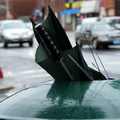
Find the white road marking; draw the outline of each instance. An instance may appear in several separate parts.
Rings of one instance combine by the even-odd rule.
[[[20,74],[18,75],[23,74],[29,74],[42,73],[47,73],[45,70],[41,69],[36,69],[32,70],[28,70],[19,72],[14,73],[14,75],[17,75]]]
[[[19,76],[26,78],[41,78],[50,77],[52,76],[43,69],[35,69],[33,70],[27,70],[18,72],[14,72],[14,73],[9,71],[5,73],[5,75],[3,76],[8,77],[12,77],[13,78]]]
[[[105,64],[115,65],[119,65],[120,63],[120,61],[112,61],[114,62],[109,62]]]

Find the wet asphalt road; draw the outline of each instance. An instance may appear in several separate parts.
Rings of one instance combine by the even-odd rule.
[[[1,42],[0,45],[0,66],[3,72],[4,77],[2,78],[4,79],[0,79],[0,100],[15,93],[15,92],[19,91],[23,89],[42,82],[47,81],[52,79],[52,77],[37,64],[35,62],[35,52],[38,45],[35,39],[34,41],[34,45],[33,47],[29,47],[28,44],[24,44],[24,46],[20,48],[18,44],[12,45],[10,45],[8,49],[3,48]],[[103,61],[104,66],[110,77],[113,77],[120,78],[120,46],[112,46],[108,49],[96,51],[101,59],[102,63]],[[89,46],[84,46],[82,50],[83,54],[84,57],[89,66],[94,68],[93,64],[91,63],[94,63],[94,60],[92,56],[88,47]],[[74,37],[74,36],[73,32],[67,32],[73,46],[75,46]],[[98,63],[100,66],[102,72],[104,73],[104,71],[100,63]]]

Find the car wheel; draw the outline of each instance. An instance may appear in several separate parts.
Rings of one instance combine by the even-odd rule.
[[[80,38],[77,38],[76,41],[81,48],[82,48],[83,45],[82,44]]]
[[[24,44],[20,43],[20,47],[23,47],[23,45]]]
[[[108,49],[108,45],[104,45],[103,47],[104,49]]]
[[[99,49],[100,47],[100,45],[97,40],[94,40],[93,42],[93,46],[95,49]]]
[[[8,43],[4,40],[3,41],[3,47],[6,48],[8,47]]]
[[[33,45],[33,40],[29,42],[29,46],[32,47]]]

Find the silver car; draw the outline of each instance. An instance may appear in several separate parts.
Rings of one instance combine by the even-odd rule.
[[[95,23],[91,23],[81,24],[83,25],[79,28],[81,29],[76,30],[75,33],[75,39],[81,47],[84,45],[92,43],[95,49],[104,48],[108,48],[109,45],[120,45],[120,30],[117,28],[116,28],[114,24],[110,24],[105,22],[93,22]],[[89,42],[90,41],[92,42]]]
[[[31,48],[32,45],[33,47],[33,31],[29,28],[27,28],[24,22],[20,20],[2,20],[4,21],[0,21],[0,40],[3,42],[4,46],[4,47],[8,47],[8,44],[11,43],[19,43],[20,45],[21,47],[22,45],[22,44],[27,42]]]

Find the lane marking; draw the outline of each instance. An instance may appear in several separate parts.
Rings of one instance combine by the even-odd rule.
[[[120,61],[115,61],[106,63],[107,64],[115,65],[119,65],[120,63]]]

